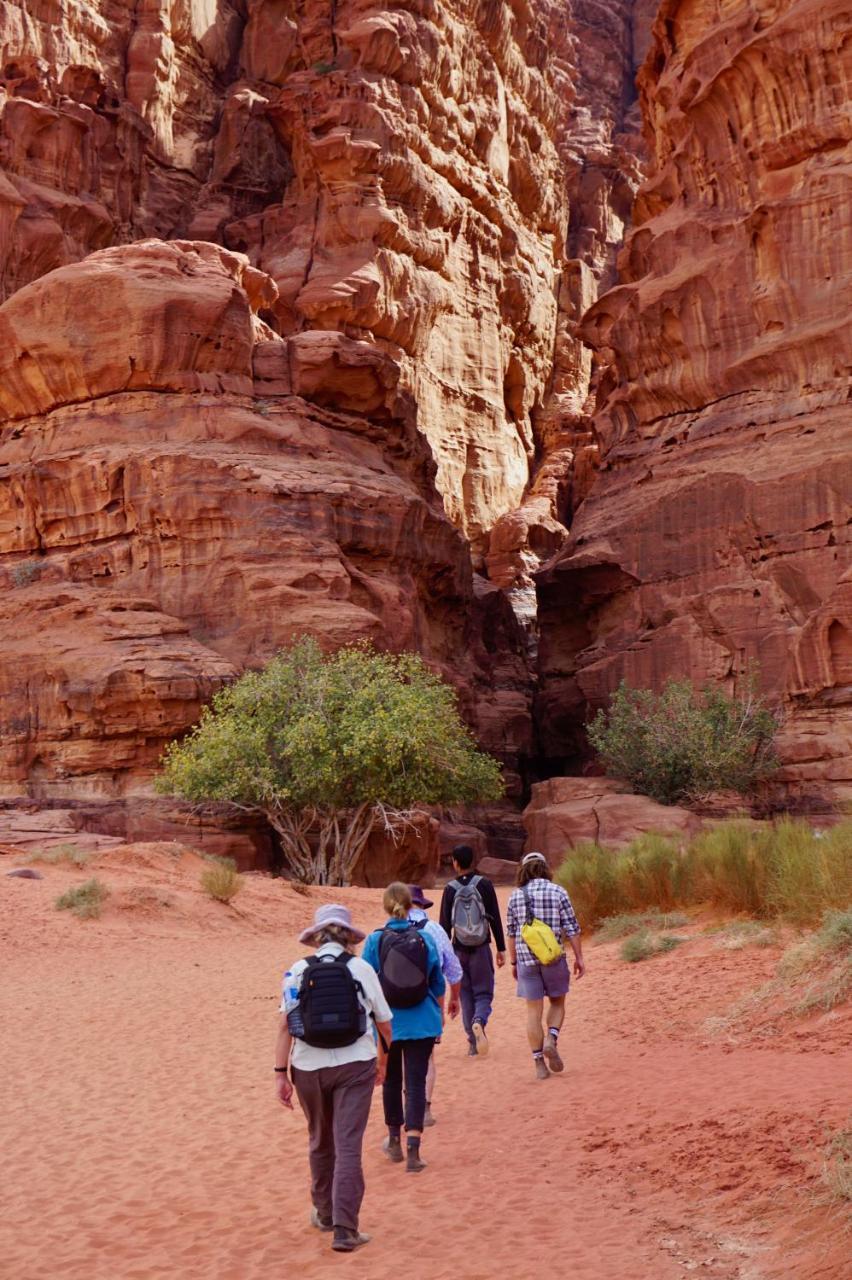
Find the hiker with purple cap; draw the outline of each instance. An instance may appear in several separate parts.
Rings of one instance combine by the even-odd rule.
[[[460,1010],[460,988],[463,971],[447,933],[437,921],[430,920],[425,912],[435,904],[423,894],[421,886],[413,884],[409,886],[412,903],[407,918],[432,937],[438,949],[443,974],[450,991],[445,1013],[452,1019],[456,1018]],[[436,1056],[433,1048],[429,1063],[426,1080],[426,1105],[424,1117],[424,1128],[436,1124],[431,1108],[436,1078]],[[436,1040],[436,1045],[442,1041],[440,1035]]]
[[[308,1122],[312,1201],[311,1224],[320,1231],[333,1233],[332,1250],[349,1253],[371,1239],[359,1230],[359,1214],[364,1192],[362,1145],[375,1085],[384,1084],[388,1046],[392,1038],[392,1014],[374,969],[352,952],[366,935],[353,925],[350,911],[342,905],[328,904],[317,908],[313,924],[300,935],[300,943],[315,948],[314,955],[298,960],[284,975],[281,1017],[275,1051],[276,1090],[280,1102],[291,1110],[294,1090]]]

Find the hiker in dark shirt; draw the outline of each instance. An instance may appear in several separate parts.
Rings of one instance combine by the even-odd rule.
[[[450,936],[463,971],[460,992],[463,1024],[468,1037],[470,1054],[483,1056],[488,1053],[489,1045],[485,1029],[492,1010],[495,977],[491,949],[492,936],[496,947],[496,964],[501,968],[505,961],[505,940],[499,906],[493,884],[485,877],[477,874],[474,868],[474,852],[470,846],[460,845],[455,848],[452,855],[455,878],[444,888],[440,911],[440,923]]]

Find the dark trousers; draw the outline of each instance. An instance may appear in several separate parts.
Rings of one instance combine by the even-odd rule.
[[[485,1026],[491,1014],[495,983],[493,958],[490,943],[485,943],[478,947],[464,948],[458,947],[454,949],[463,971],[461,980],[460,997],[463,1024],[471,1045],[475,1044],[472,1027],[474,1021],[479,1021]]]
[[[388,1126],[405,1126],[406,1130],[423,1131],[426,1102],[426,1078],[429,1061],[435,1042],[434,1036],[420,1039],[392,1041],[388,1054],[386,1078],[383,1088],[383,1098],[385,1121]],[[403,1112],[403,1075],[405,1091],[405,1107]]]
[[[364,1193],[364,1181],[362,1169],[362,1144],[375,1085],[376,1063],[372,1060],[313,1070],[292,1069],[293,1084],[309,1126],[309,1154],[312,1184],[312,1203],[323,1218],[331,1218],[334,1225],[357,1231],[359,1212]]]

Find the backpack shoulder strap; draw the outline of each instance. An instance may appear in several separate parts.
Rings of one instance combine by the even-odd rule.
[[[525,906],[526,919],[525,924],[531,924],[534,918],[534,914],[528,890],[528,885],[524,885],[522,890]]]
[[[344,950],[334,958],[334,963],[340,963],[347,966],[354,957],[350,952]]]
[[[483,875],[475,874],[470,882],[470,887],[474,888],[478,888],[478,885],[483,881]]]
[[[462,887],[457,879],[454,879],[447,883],[447,888],[453,888],[456,892]]]

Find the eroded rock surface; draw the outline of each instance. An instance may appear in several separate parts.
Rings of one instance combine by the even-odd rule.
[[[849,9],[841,0],[819,5],[801,0],[766,7],[740,0],[724,9],[666,0],[654,24],[654,45],[639,81],[654,167],[636,202],[633,227],[619,261],[621,283],[591,306],[582,332],[607,364],[594,423],[602,452],[602,469],[573,526],[570,543],[541,576],[543,724],[547,750],[576,760],[582,749],[578,723],[625,677],[631,684],[658,687],[671,674],[736,686],[751,662],[759,662],[762,686],[788,709],[781,741],[785,793],[813,802],[852,795],[852,627],[850,623],[850,498],[852,494],[852,422],[850,418],[852,222],[849,201]]]
[[[21,289],[0,310],[0,372],[6,421],[0,437],[0,636],[5,660],[0,673],[1,771],[6,794],[116,796],[145,789],[165,741],[189,726],[216,688],[247,665],[261,663],[296,635],[310,632],[332,647],[359,637],[422,652],[453,678],[485,741],[507,758],[529,748],[528,690],[509,611],[493,587],[491,599],[477,600],[466,542],[445,515],[429,482],[434,468],[384,356],[368,344],[325,332],[278,337],[256,314],[275,299],[275,285],[242,257],[207,243],[153,241],[103,251]],[[330,396],[347,411],[324,407]],[[486,617],[492,654],[482,638]]]

